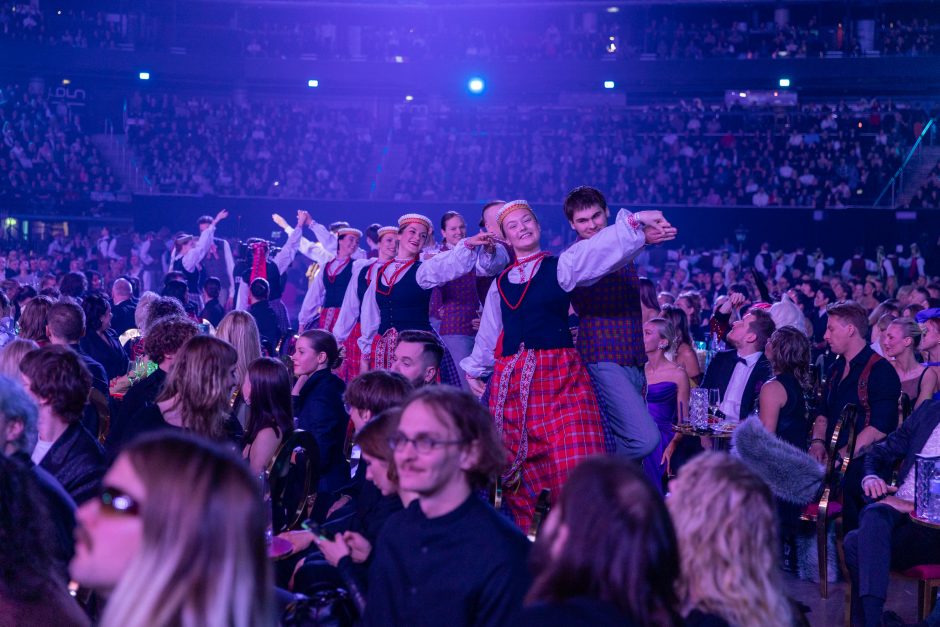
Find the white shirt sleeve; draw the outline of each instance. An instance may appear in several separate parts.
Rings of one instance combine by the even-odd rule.
[[[299,246],[299,252],[312,261],[321,265],[324,265],[336,257],[331,252],[319,242],[313,242],[305,238],[301,238]]]
[[[203,231],[197,241],[196,245],[182,256],[182,263],[184,268],[189,272],[194,272],[197,266],[206,256],[213,241],[215,226],[211,225]]]
[[[310,227],[314,233],[319,243],[329,251],[330,253],[335,255],[337,249],[338,237],[323,225],[315,222]]]
[[[109,243],[107,253],[107,258],[117,260],[121,259],[121,256],[117,254],[117,249],[116,251],[117,243],[117,238],[112,238]]]
[[[288,237],[280,251],[276,254],[273,260],[278,269],[279,273],[284,274],[296,257],[302,236],[302,229],[292,229],[288,230],[286,227],[284,231],[288,233]]]
[[[474,270],[479,254],[479,248],[471,249],[464,245],[463,240],[452,249],[437,254],[421,263],[416,273],[417,284],[424,289],[431,289],[456,279]]]
[[[151,240],[144,240],[141,244],[138,253],[140,260],[142,265],[146,266],[150,266],[154,261],[149,253],[151,245]]]
[[[234,261],[230,245],[228,241],[223,239],[224,256],[225,258],[226,270],[228,277],[230,286],[234,286]]]
[[[480,378],[486,376],[492,372],[495,361],[495,347],[503,326],[502,318],[500,310],[500,297],[495,280],[488,290],[481,316],[480,326],[475,338],[473,350],[469,356],[460,361],[460,367],[469,377]]]
[[[381,316],[376,299],[376,286],[379,281],[378,275],[376,275],[371,282],[363,298],[360,315],[361,332],[361,336],[358,341],[361,352],[364,357],[371,355],[371,348],[373,340],[380,326],[381,320]]]
[[[325,267],[321,267],[313,279],[310,283],[304,298],[298,317],[299,324],[301,329],[305,328],[306,324],[310,321],[321,307],[325,296],[325,286],[323,282],[323,277],[325,273]]]
[[[368,254],[362,247],[358,248],[352,253],[351,258],[355,260],[363,260],[368,258]]]
[[[353,266],[352,277],[347,287],[337,320],[334,326],[333,333],[338,342],[342,343],[348,338],[360,314],[361,302],[358,296],[358,282],[362,272],[368,272],[371,265],[371,259],[355,261]]]
[[[506,248],[501,244],[497,243],[492,254],[487,252],[485,248],[481,249],[475,266],[476,276],[495,276],[504,270],[509,263],[509,254]]]
[[[579,241],[561,253],[558,259],[557,276],[559,284],[564,291],[569,292],[578,286],[591,284],[628,263],[640,252],[645,244],[645,235],[641,225],[635,228],[628,223],[633,214],[621,208],[614,224],[607,227],[589,239]]]
[[[882,264],[886,277],[894,277],[895,275],[894,267],[889,259],[885,259]]]
[[[237,282],[235,285],[236,287],[237,293],[235,301],[234,309],[241,311],[247,311],[248,307],[248,291],[249,287],[240,276],[236,278]]]

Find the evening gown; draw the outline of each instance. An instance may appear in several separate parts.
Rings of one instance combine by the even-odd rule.
[[[663,453],[674,436],[673,426],[676,422],[678,413],[678,405],[677,401],[678,387],[675,382],[660,382],[647,385],[647,403],[650,414],[659,429],[661,437],[658,445],[643,461],[643,469],[659,492],[664,494],[663,483],[665,472],[665,465],[661,463]]]

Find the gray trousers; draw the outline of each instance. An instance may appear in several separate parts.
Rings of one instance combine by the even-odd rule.
[[[641,460],[654,450],[661,438],[659,430],[650,415],[642,393],[645,382],[645,374],[642,369],[634,366],[623,366],[610,361],[586,364],[614,441],[615,453],[634,460]]]

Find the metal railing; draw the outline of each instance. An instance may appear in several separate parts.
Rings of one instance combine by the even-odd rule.
[[[875,201],[872,207],[879,207],[883,198],[890,192],[891,196],[890,208],[896,208],[898,199],[904,188],[905,172],[912,172],[908,168],[915,170],[922,164],[924,156],[923,147],[936,144],[937,127],[938,117],[929,120],[925,126],[899,168],[883,189]]]

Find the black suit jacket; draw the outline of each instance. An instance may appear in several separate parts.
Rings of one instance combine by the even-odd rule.
[[[890,479],[894,466],[901,461],[898,477],[900,485],[914,466],[917,456],[921,451],[932,433],[940,423],[940,401],[928,400],[923,403],[898,429],[890,433],[885,439],[871,447],[863,457],[864,463],[865,475],[877,475],[887,480]]]
[[[103,449],[96,440],[80,422],[73,422],[53,444],[38,466],[51,474],[71,496],[76,504],[80,505],[96,494],[106,469]]]
[[[704,375],[701,387],[707,389],[715,388],[719,389],[723,400],[734,370],[737,364],[737,351],[732,349],[715,353]],[[772,371],[769,361],[766,356],[762,353],[753,369],[742,394],[740,416],[741,420],[745,419],[754,409],[758,400],[760,386],[772,377]]]
[[[341,379],[328,370],[322,370],[312,374],[295,399],[295,412],[298,427],[314,434],[319,449],[320,489],[322,493],[332,492],[349,483],[350,477],[350,468],[345,456],[344,448],[349,417],[344,408],[343,395],[346,386]]]
[[[128,434],[132,431],[131,423],[136,413],[147,405],[155,402],[167,379],[167,373],[159,368],[144,379],[134,384],[126,393],[119,406],[118,410],[113,417],[107,443],[107,451],[109,459],[114,459],[122,446],[126,443]]]
[[[122,302],[112,307],[112,314],[111,329],[119,336],[129,329],[136,328],[135,314],[136,310],[136,303],[131,299]]]

